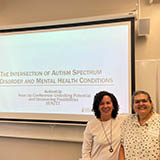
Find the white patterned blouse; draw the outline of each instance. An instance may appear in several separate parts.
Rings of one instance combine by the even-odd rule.
[[[159,115],[156,113],[154,113],[148,121],[147,120],[143,126],[142,126],[139,124],[138,119],[136,114],[128,116],[128,118],[123,122],[121,136],[121,142],[124,148],[125,154],[125,160],[160,160],[160,115]]]

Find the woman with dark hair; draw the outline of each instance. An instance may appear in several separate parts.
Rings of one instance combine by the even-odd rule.
[[[116,98],[112,93],[105,91],[101,91],[95,95],[92,109],[95,115],[95,118],[91,120],[87,123],[87,126],[84,132],[84,136],[82,148],[82,160],[118,160],[120,145],[120,126],[123,120],[124,119],[117,117],[119,108],[118,102]]]

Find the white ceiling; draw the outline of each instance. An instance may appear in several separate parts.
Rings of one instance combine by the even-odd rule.
[[[35,23],[51,21],[60,20],[71,19],[87,17],[105,15],[117,14],[129,12],[135,9],[136,5],[136,0],[0,0],[0,26],[18,24]]]

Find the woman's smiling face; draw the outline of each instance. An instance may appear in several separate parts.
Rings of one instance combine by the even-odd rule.
[[[99,109],[100,113],[101,113],[100,118],[103,122],[103,120],[107,120],[111,119],[112,115],[112,112],[114,108],[111,98],[108,96],[103,96],[103,97],[99,105]]]
[[[153,107],[151,102],[149,100],[147,95],[143,94],[140,94],[136,95],[134,99],[134,104],[133,102],[134,106],[134,109],[137,114],[141,117],[143,118],[144,117],[149,116],[147,115],[151,114],[152,110]]]

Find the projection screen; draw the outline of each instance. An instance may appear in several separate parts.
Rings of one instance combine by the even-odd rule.
[[[0,115],[0,119],[12,120],[39,121],[80,122],[86,122],[93,116],[92,107],[94,95],[98,92],[105,90],[114,93],[118,100],[120,108],[119,113],[131,113],[131,107],[130,103],[132,93],[134,89],[134,20],[133,16],[128,18],[124,18],[109,20],[104,19],[100,20],[95,20],[76,22],[70,22],[62,24],[14,28],[4,28],[0,30]]]

